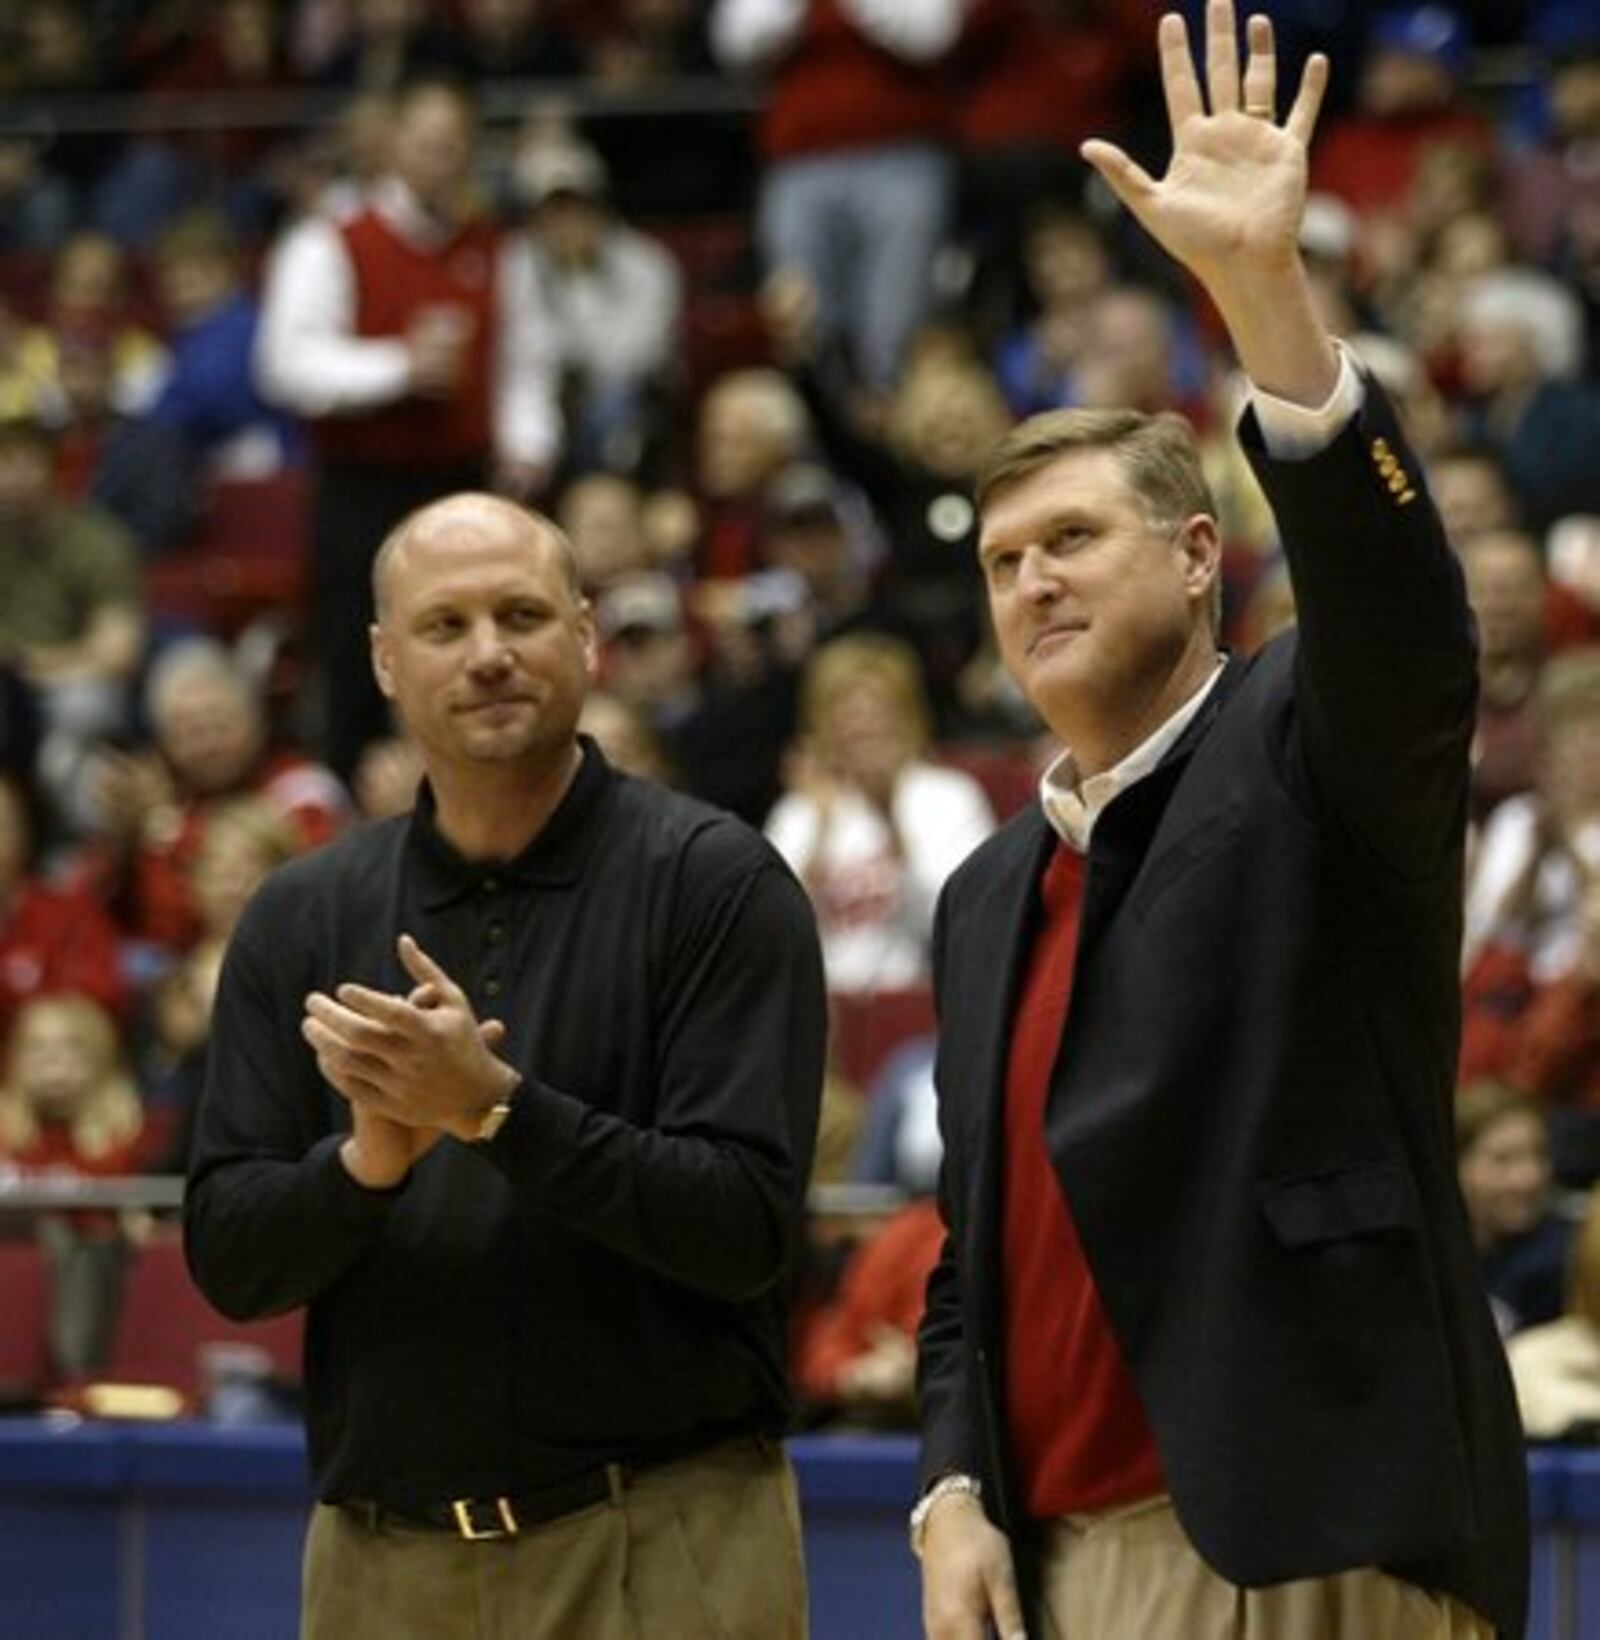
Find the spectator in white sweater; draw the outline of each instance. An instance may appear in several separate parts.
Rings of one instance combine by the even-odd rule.
[[[994,828],[994,817],[983,791],[970,776],[926,761],[930,714],[916,653],[900,639],[855,633],[819,648],[806,671],[801,706],[801,739],[791,755],[784,794],[768,818],[766,833],[806,884],[817,912],[829,989],[843,994],[908,988],[927,983],[933,908],[946,877]]]

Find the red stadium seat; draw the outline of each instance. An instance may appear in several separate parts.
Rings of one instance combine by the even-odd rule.
[[[198,625],[225,638],[235,635],[254,618],[263,614],[302,613],[307,606],[310,558],[309,476],[301,469],[287,469],[267,478],[217,481],[209,488],[194,535],[180,547],[151,559],[145,569],[146,602],[153,617]]]
[[[29,1400],[44,1387],[51,1375],[49,1328],[50,1284],[43,1251],[33,1239],[0,1239],[0,1344],[0,1401]]]
[[[203,1394],[201,1351],[206,1344],[240,1342],[258,1344],[270,1355],[275,1376],[295,1383],[301,1378],[304,1311],[296,1311],[259,1322],[237,1324],[214,1311],[192,1283],[184,1261],[180,1235],[167,1229],[131,1253],[112,1349],[103,1377],[117,1383],[162,1384],[178,1390],[194,1405]]]
[[[859,1089],[866,1090],[889,1055],[904,1042],[933,1030],[936,1021],[931,990],[922,987],[903,990],[886,990],[861,994],[834,994],[830,999],[833,1064],[838,1073]]]

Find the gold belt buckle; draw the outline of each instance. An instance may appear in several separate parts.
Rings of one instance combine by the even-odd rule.
[[[471,1541],[483,1541],[518,1535],[520,1529],[509,1499],[503,1495],[490,1500],[498,1513],[500,1524],[480,1528],[474,1519],[473,1510],[480,1500],[464,1499],[454,1500],[451,1507],[461,1538]]]

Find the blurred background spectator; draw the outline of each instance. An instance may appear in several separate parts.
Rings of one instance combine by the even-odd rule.
[[[89,744],[126,726],[130,704],[129,691],[140,662],[145,626],[133,537],[115,519],[95,505],[68,499],[57,478],[55,440],[37,419],[0,420],[0,582],[7,590],[0,616],[0,642],[38,701],[43,730],[38,773],[59,817],[70,827],[85,823],[84,760]]]
[[[886,636],[860,635],[838,638],[819,650],[805,673],[799,740],[787,761],[786,790],[767,822],[768,835],[806,885],[817,912],[828,984],[836,993],[899,989],[927,981],[934,903],[948,873],[994,829],[987,798],[971,776],[924,761],[932,723],[915,653],[908,645]]]
[[[127,1175],[146,1171],[157,1158],[149,1140],[142,1105],[113,1019],[91,998],[65,993],[35,997],[20,1010],[7,1039],[5,1082],[0,1087],[0,1161],[24,1174]],[[51,1268],[51,1348],[58,1377],[68,1381],[88,1375],[105,1363],[115,1323],[127,1246],[116,1215],[92,1210],[45,1215],[35,1222]]]
[[[1524,1329],[1509,1340],[1507,1350],[1525,1431],[1530,1439],[1593,1442],[1600,1438],[1600,1192],[1599,1188],[1588,1195],[1583,1223],[1573,1248],[1563,1311],[1558,1319]]]
[[[273,259],[262,315],[258,362],[263,393],[311,421],[318,459],[313,529],[323,754],[340,775],[348,776],[365,742],[383,732],[387,713],[368,664],[366,630],[371,613],[370,566],[381,539],[411,509],[453,490],[496,486],[519,497],[537,494],[550,474],[559,440],[552,371],[552,339],[545,328],[527,247],[506,242],[480,209],[471,187],[479,118],[472,98],[450,82],[425,81],[407,90],[396,102],[389,171],[347,221],[307,218],[292,231]],[[409,51],[419,39],[421,6],[367,0],[359,15],[371,23],[381,15],[390,47]]]
[[[193,888],[193,862],[213,815],[228,801],[248,794],[260,797],[292,824],[302,845],[312,847],[330,839],[349,819],[349,798],[330,770],[275,738],[257,685],[229,649],[212,639],[193,636],[169,646],[149,670],[144,693],[144,710],[152,738],[151,747],[131,750],[108,744],[97,749],[94,774],[98,819],[91,866],[97,886],[116,909],[125,934],[170,953],[190,949],[201,933]]]
[[[1484,1081],[1467,1085],[1457,1097],[1456,1116],[1458,1177],[1481,1262],[1483,1277],[1502,1335],[1507,1338],[1524,1327],[1553,1321],[1561,1313],[1574,1222],[1557,1208],[1553,1193],[1548,1133],[1545,1118],[1535,1103],[1502,1084]]]
[[[759,137],[765,162],[759,207],[761,249],[768,272],[796,270],[817,289],[823,344],[843,348],[852,372],[876,387],[887,388],[896,376],[907,341],[932,306],[934,261],[951,223],[954,185],[946,122],[947,79],[939,70],[957,41],[963,14],[958,0],[902,0],[896,5],[847,0],[716,0],[712,13],[712,42],[727,67],[761,75],[766,96]]]
[[[122,1014],[130,999],[121,953],[121,933],[100,897],[85,884],[47,866],[40,801],[31,781],[19,770],[0,770],[0,1043],[4,1040],[20,1007],[34,996],[60,992],[78,993],[99,1003],[114,1016]]]
[[[535,298],[541,307],[540,321],[556,352],[569,462],[580,470],[596,466],[623,472],[660,469],[661,445],[668,431],[663,416],[680,358],[681,275],[665,249],[617,218],[608,203],[605,165],[591,146],[572,140],[536,137],[517,154],[514,184],[527,213]]]

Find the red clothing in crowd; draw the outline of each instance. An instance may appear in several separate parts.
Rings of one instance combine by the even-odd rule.
[[[1131,76],[1141,67],[1158,18],[1158,8],[1148,0],[1113,0],[1079,19],[1052,15],[1034,0],[977,0],[964,26],[955,66],[960,86],[955,132],[962,147],[979,150],[1019,146],[1054,146],[1073,154],[1082,139],[1121,129],[1127,118],[1125,91]]]
[[[59,885],[30,877],[18,884],[0,918],[0,1042],[5,1038],[21,1005],[39,994],[70,992],[84,994],[120,1017],[128,1001],[128,986],[120,964],[118,931],[100,902],[84,885]]]
[[[44,1174],[73,1174],[88,1177],[113,1177],[137,1174],[143,1171],[148,1160],[149,1129],[143,1129],[135,1136],[97,1156],[85,1156],[76,1147],[69,1127],[53,1123],[42,1126],[31,1143],[8,1156],[7,1160],[25,1173]]]
[[[461,384],[447,400],[423,400],[411,397],[352,416],[323,416],[311,423],[319,450],[335,460],[429,467],[452,466],[485,458],[492,447],[494,349],[499,328],[496,297],[500,248],[496,228],[484,221],[467,222],[442,243],[423,247],[397,232],[378,209],[366,208],[340,228],[356,279],[355,334],[364,337],[398,337],[428,308],[448,309],[468,328]]]
[[[44,1176],[70,1175],[91,1178],[136,1176],[151,1171],[163,1158],[170,1136],[164,1125],[147,1123],[134,1136],[94,1157],[85,1156],[76,1148],[69,1126],[54,1123],[43,1125],[30,1143],[8,1154],[0,1149],[5,1164],[24,1174]],[[117,1212],[103,1208],[82,1208],[63,1211],[56,1216],[65,1221],[81,1236],[109,1239],[121,1234]]]
[[[1600,1110],[1600,985],[1577,969],[1543,983],[1533,978],[1525,953],[1504,944],[1490,943],[1481,950],[1464,980],[1460,1081],[1494,1077],[1543,1102]]]
[[[810,1400],[826,1402],[838,1399],[840,1371],[874,1346],[878,1330],[886,1326],[914,1339],[922,1317],[926,1284],[943,1243],[943,1229],[936,1203],[930,1198],[914,1201],[888,1220],[850,1259],[834,1299],[811,1317],[798,1343],[794,1370],[797,1387]]]
[[[1431,148],[1448,145],[1467,148],[1491,158],[1495,150],[1493,127],[1478,113],[1459,109],[1435,109],[1408,114],[1383,116],[1356,113],[1332,124],[1313,151],[1311,165],[1312,188],[1339,196],[1359,215],[1403,210],[1422,156]]]
[[[209,814],[220,803],[245,795],[262,798],[292,820],[303,848],[314,848],[331,839],[349,820],[349,803],[343,785],[322,765],[296,752],[280,751],[269,755],[254,777],[240,789],[213,796],[188,799],[157,820],[141,843],[134,865],[130,901],[122,915],[126,934],[179,951],[191,947],[201,931],[190,880]]]
[[[1045,1146],[1044,1115],[1053,1067],[1065,1028],[1074,968],[1086,861],[1076,851],[1059,844],[1042,881],[1044,915],[1014,1020],[1006,1078],[1003,1239],[1006,1409],[1023,1504],[1030,1517],[1045,1518],[1135,1501],[1165,1491],[1159,1455],[1120,1346],[1110,1327],[1062,1189]]]
[[[760,146],[769,160],[940,139],[947,131],[948,88],[940,69],[903,60],[873,42],[846,18],[837,0],[810,0],[800,36],[773,70],[759,130]]]

